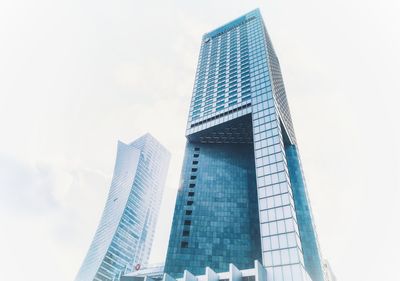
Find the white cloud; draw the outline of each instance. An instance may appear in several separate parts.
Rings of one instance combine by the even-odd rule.
[[[10,157],[1,156],[0,159],[0,201],[3,211],[11,215],[21,214],[21,215],[29,213],[32,214],[40,214],[50,212],[58,207],[58,203],[53,193],[53,186],[55,182],[55,177],[51,169],[39,165],[32,166],[20,163]]]

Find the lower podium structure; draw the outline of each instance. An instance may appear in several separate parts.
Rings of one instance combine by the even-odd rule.
[[[162,280],[164,276],[164,265],[163,263],[161,264],[151,264],[139,269],[136,271],[127,274],[121,277],[120,281],[144,281],[145,278],[147,281],[154,280]]]
[[[122,277],[120,281],[267,281],[267,273],[265,269],[261,263],[257,259],[254,263],[254,268],[240,270],[233,264],[229,264],[229,271],[227,272],[217,273],[212,269],[208,267],[205,268],[205,274],[197,276],[186,270],[183,273],[183,277],[175,279],[166,273],[162,273],[164,268],[163,266],[148,268],[131,273]]]

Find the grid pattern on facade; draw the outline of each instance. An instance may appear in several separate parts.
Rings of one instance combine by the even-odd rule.
[[[217,272],[228,271],[230,262],[234,262],[238,267],[244,269],[252,266],[255,259],[261,260],[257,205],[254,171],[254,158],[252,154],[252,146],[248,144],[218,144],[188,143],[185,154],[184,167],[182,174],[182,184],[178,193],[165,268],[166,272],[175,277],[181,277],[185,268],[194,274],[204,274],[204,263],[211,267]]]
[[[224,252],[219,261],[202,258],[202,251],[213,249],[213,244],[202,244],[201,249],[191,238],[205,235],[200,229],[195,228],[197,212],[196,207],[207,201],[209,209],[214,209],[218,201],[211,201],[201,195],[229,183],[228,189],[240,189],[245,183],[224,178],[225,174],[236,179],[237,175],[231,173],[232,163],[228,164],[223,153],[228,146],[239,142],[248,143],[250,150],[241,150],[241,157],[233,162],[239,163],[251,154],[254,162],[247,167],[249,171],[254,168],[254,185],[247,183],[248,192],[256,192],[258,215],[257,230],[251,233],[260,233],[257,237],[243,235],[241,243],[259,242],[263,266],[267,269],[268,280],[277,281],[309,281],[311,276],[313,281],[322,281],[320,271],[319,254],[315,235],[310,238],[300,233],[315,233],[312,223],[312,218],[306,193],[306,189],[298,155],[289,154],[288,145],[292,145],[297,153],[296,141],[279,64],[259,11],[255,10],[236,20],[203,36],[202,44],[186,134],[188,140],[182,175],[183,184],[178,194],[166,264],[166,272],[175,275],[186,269],[197,274],[207,266],[222,270],[226,262],[240,263],[227,253],[237,246],[231,240],[220,249]],[[191,222],[187,229],[178,231],[180,235],[184,233],[185,238],[175,242],[175,228],[182,226],[185,191],[192,183],[197,189],[199,181],[212,178],[210,182],[205,181],[195,192],[190,214]],[[193,161],[189,157],[193,145],[199,146],[202,152],[199,163],[206,159],[207,167],[200,166],[196,171],[195,183],[185,182],[191,179],[189,167]],[[210,231],[218,230],[220,216],[214,214],[201,218],[211,225]],[[235,69],[235,60],[227,55],[239,58],[234,49],[244,50],[240,55],[240,62],[245,57],[245,67]],[[248,81],[249,98],[244,101],[245,109],[242,100],[244,90],[242,76]],[[237,97],[237,104],[229,104],[230,93],[240,89],[240,93]],[[221,158],[223,170],[211,166],[209,161],[216,161]],[[185,240],[183,253],[177,245]],[[238,252],[236,259],[246,256]],[[305,228],[300,228],[298,224],[304,224]],[[208,148],[211,153],[204,153]],[[255,219],[251,215],[248,220]],[[227,221],[231,222],[229,218],[223,218]],[[220,69],[225,69],[225,75]]]
[[[295,207],[288,172],[282,137],[282,131],[280,126],[279,117],[275,103],[266,47],[266,39],[262,19],[260,17],[252,23],[254,31],[249,39],[251,52],[252,86],[254,90],[252,98],[252,111],[254,138],[254,148],[257,179],[258,195],[259,200],[258,204],[260,215],[260,231],[262,239],[263,263],[267,268],[273,280],[303,280],[297,276],[302,276],[301,271],[305,271],[295,211]]]
[[[293,196],[295,200],[297,221],[298,220],[300,238],[301,238],[305,267],[313,280],[322,281],[323,271],[320,258],[319,247],[311,212],[308,197],[306,190],[305,183],[301,169],[301,165],[296,145],[291,144],[287,141],[285,144],[285,150],[290,178],[293,188]]]
[[[76,278],[77,281],[85,280],[110,281],[131,270],[134,265],[147,262],[149,256],[154,234],[154,231],[162,195],[164,182],[170,154],[153,138],[148,134],[128,145],[119,141],[116,162],[109,195],[106,204],[101,221],[86,257]]]
[[[268,58],[270,71],[273,87],[273,91],[280,116],[282,118],[284,127],[286,129],[291,142],[296,145],[296,139],[294,131],[288,103],[284,85],[280,66],[279,61],[277,57],[271,41],[267,32],[266,28],[264,26],[264,32],[266,39]]]
[[[208,34],[203,37],[203,41],[201,47],[198,66],[190,111],[189,121],[195,122],[201,119],[214,115],[227,108],[232,107],[236,107],[251,99],[248,44],[247,40],[248,32],[246,23],[256,19],[253,17],[233,25],[230,28]]]

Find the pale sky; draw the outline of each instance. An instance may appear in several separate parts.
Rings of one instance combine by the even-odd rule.
[[[339,281],[400,280],[400,177],[399,150],[400,90],[400,4],[398,0],[374,1],[366,0],[310,1],[234,1],[222,0],[182,1],[26,0],[2,0],[0,7],[0,280],[71,281],[75,277],[92,239],[102,212],[113,172],[117,141],[129,142],[149,131],[173,153],[151,259],[151,263],[164,261],[185,142],[184,132],[202,34],[256,8],[260,8],[280,61],[301,155],[323,256],[328,259]]]

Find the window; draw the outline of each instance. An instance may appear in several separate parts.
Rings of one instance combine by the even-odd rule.
[[[187,230],[183,230],[182,236],[189,236],[190,232]]]
[[[246,86],[250,85],[250,80],[247,80],[242,82],[242,87],[244,88]]]
[[[196,176],[191,176],[190,178],[191,180],[195,180],[196,178]]]
[[[191,225],[191,220],[185,220],[184,223],[184,225]]]
[[[186,210],[185,213],[185,215],[192,215],[192,210]]]
[[[193,205],[193,201],[187,201],[187,205],[189,206]]]
[[[242,281],[255,281],[255,276],[245,276],[247,277],[242,277]]]
[[[181,248],[188,248],[188,242],[184,241],[182,241],[181,244]]]
[[[288,247],[295,247],[296,245],[296,237],[294,232],[290,233],[288,233],[287,236]]]
[[[194,157],[197,158],[199,157],[199,154],[194,154]]]
[[[190,183],[189,188],[194,188],[195,186],[195,184],[191,184]]]
[[[197,147],[193,150],[197,151],[200,151],[200,148]]]
[[[189,192],[188,195],[189,197],[193,197],[194,196],[194,192]]]
[[[193,163],[192,161],[193,165],[197,165],[198,163],[198,161],[193,161]]]
[[[191,172],[192,171],[193,172],[197,172],[198,169],[196,168],[192,168]]]

